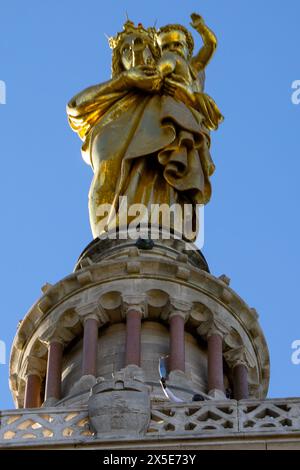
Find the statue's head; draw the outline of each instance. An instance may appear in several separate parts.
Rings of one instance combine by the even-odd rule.
[[[112,38],[110,38],[109,43],[113,51],[112,60],[112,76],[116,76],[124,70],[128,70],[134,66],[141,65],[154,64],[159,55],[159,51],[155,39],[155,30],[152,28],[145,29],[140,23],[137,27],[129,20],[124,24],[123,31]]]
[[[176,53],[180,55],[186,59],[190,59],[192,55],[194,47],[194,42],[193,38],[191,34],[184,26],[177,24],[170,24],[161,28],[158,32],[157,37],[157,41],[160,48],[162,52],[168,50]]]

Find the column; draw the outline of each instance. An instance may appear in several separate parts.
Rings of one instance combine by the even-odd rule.
[[[255,361],[250,353],[244,345],[236,347],[230,350],[225,353],[225,358],[228,364],[232,371],[233,391],[233,398],[236,400],[248,399],[249,397],[248,372],[249,368],[254,367]]]
[[[234,395],[234,399],[237,400],[248,399],[249,397],[248,380],[248,369],[245,363],[239,362],[233,367],[233,379]]]
[[[61,396],[61,378],[62,366],[63,348],[64,348],[63,344],[60,340],[56,339],[52,339],[49,343],[48,350],[48,356],[47,371],[46,382],[45,401],[51,398],[57,400],[59,400]]]
[[[170,372],[175,370],[179,370],[185,373],[185,338],[184,334],[185,316],[180,312],[174,312],[169,316],[170,330],[170,345],[169,368]]]
[[[82,375],[90,375],[97,376],[97,362],[98,340],[99,318],[95,315],[88,315],[84,320],[83,350],[82,369]]]
[[[41,401],[40,397],[41,391],[41,379],[39,375],[33,374],[29,374],[26,378],[25,396],[24,403],[24,408],[36,408],[41,406]]]
[[[41,389],[42,379],[45,375],[46,367],[46,361],[44,357],[41,357],[30,354],[26,358],[24,366],[24,370],[23,375],[25,379],[25,389],[24,404],[24,408],[36,408],[41,406]]]
[[[170,313],[169,317],[170,331],[169,368],[169,372],[177,370],[185,372],[185,323],[189,316],[191,308],[191,304],[187,302],[174,298],[170,298]]]
[[[140,367],[141,361],[141,328],[142,312],[138,310],[129,308],[127,312],[126,319],[126,333],[125,356],[125,366],[132,364],[136,365]]]
[[[208,345],[208,391],[209,395],[213,395],[219,391],[224,393],[223,361],[223,337],[222,333],[214,329],[211,333],[208,333],[208,339],[207,337]]]
[[[125,351],[125,366],[132,365],[141,366],[141,328],[142,318],[147,316],[147,310],[146,297],[142,294],[131,295],[123,295],[123,314],[126,319],[126,328]]]

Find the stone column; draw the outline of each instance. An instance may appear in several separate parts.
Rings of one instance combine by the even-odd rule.
[[[224,389],[223,362],[223,336],[221,332],[216,329],[211,329],[207,335],[208,349],[208,394],[216,398],[225,398]]]
[[[97,361],[98,339],[99,319],[96,314],[87,315],[84,319],[84,326],[83,349],[82,372],[82,376],[88,375],[92,375],[96,377],[97,373]]]
[[[170,328],[170,350],[169,365],[170,371],[179,370],[185,372],[185,349],[184,326],[185,322],[184,317],[178,314],[174,314],[169,316]]]
[[[126,320],[126,334],[125,357],[125,366],[132,364],[136,365],[140,367],[141,357],[141,325],[142,313],[137,310],[133,309],[129,309],[127,313]]]
[[[36,408],[41,406],[41,389],[42,377],[44,376],[46,367],[46,363],[45,359],[31,355],[26,358],[24,375],[25,379],[25,387],[24,408]]]
[[[62,363],[63,351],[64,347],[61,340],[57,338],[49,340],[48,353],[47,373],[46,380],[45,401],[51,399],[55,400],[59,400],[61,396],[61,381]]]
[[[40,397],[41,389],[41,378],[37,375],[33,374],[29,374],[26,378],[25,396],[24,403],[24,408],[36,408],[41,406],[41,401]]]
[[[248,379],[248,369],[245,363],[239,362],[233,367],[233,379],[234,395],[234,399],[238,400],[247,399],[249,398]]]
[[[208,394],[215,399],[225,399],[223,365],[223,343],[224,337],[227,332],[227,328],[226,325],[214,316],[213,312],[210,312],[210,316],[201,323],[197,330],[197,331],[203,338],[207,340],[208,349],[207,354],[207,368],[208,390]]]
[[[146,309],[145,300],[145,296],[123,296],[123,300],[124,314],[126,317],[126,328],[125,351],[125,366],[131,365],[135,365],[140,367],[141,363],[141,324],[143,316],[145,316]]]
[[[245,346],[238,346],[237,348],[227,351],[225,355],[226,360],[228,364],[232,371],[233,387],[233,398],[236,400],[248,399],[249,397],[248,372],[249,368],[254,367],[255,362],[251,355]]]
[[[170,332],[169,368],[170,372],[177,370],[185,372],[185,330],[184,326],[189,314],[190,310],[190,304],[175,299],[171,299],[171,312],[169,316]]]

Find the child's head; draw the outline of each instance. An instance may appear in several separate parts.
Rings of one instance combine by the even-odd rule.
[[[167,50],[176,53],[180,55],[186,59],[189,59],[192,55],[194,46],[194,42],[192,36],[186,28],[181,25],[175,24],[171,24],[163,27],[159,30],[157,37],[157,41],[160,47],[162,52]]]

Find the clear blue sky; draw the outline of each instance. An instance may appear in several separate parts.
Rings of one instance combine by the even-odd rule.
[[[40,295],[40,287],[46,282],[54,283],[71,272],[78,255],[91,240],[87,208],[87,196],[92,174],[90,168],[81,161],[79,138],[68,128],[64,105],[75,93],[90,85],[104,81],[110,77],[110,52],[104,33],[111,35],[122,29],[126,9],[130,18],[147,26],[157,21],[158,26],[173,22],[189,25],[189,14],[194,11],[201,13],[219,38],[218,51],[207,70],[206,90],[216,100],[225,116],[225,122],[213,137],[212,152],[217,169],[213,179],[213,199],[205,211],[206,223],[204,253],[215,276],[225,273],[232,279],[231,286],[252,306],[258,310],[271,355],[271,372],[270,397],[300,396],[300,367],[291,363],[291,342],[300,338],[299,282],[300,278],[299,225],[299,144],[300,105],[296,106],[291,103],[291,83],[300,78],[299,54],[300,34],[300,0],[219,0],[185,1],[85,0],[40,1],[36,0],[0,0],[0,79],[7,83],[7,105],[0,105],[1,205],[1,303],[0,339],[6,342],[8,355],[18,322]],[[0,408],[12,408],[8,386],[8,367],[0,364]]]

